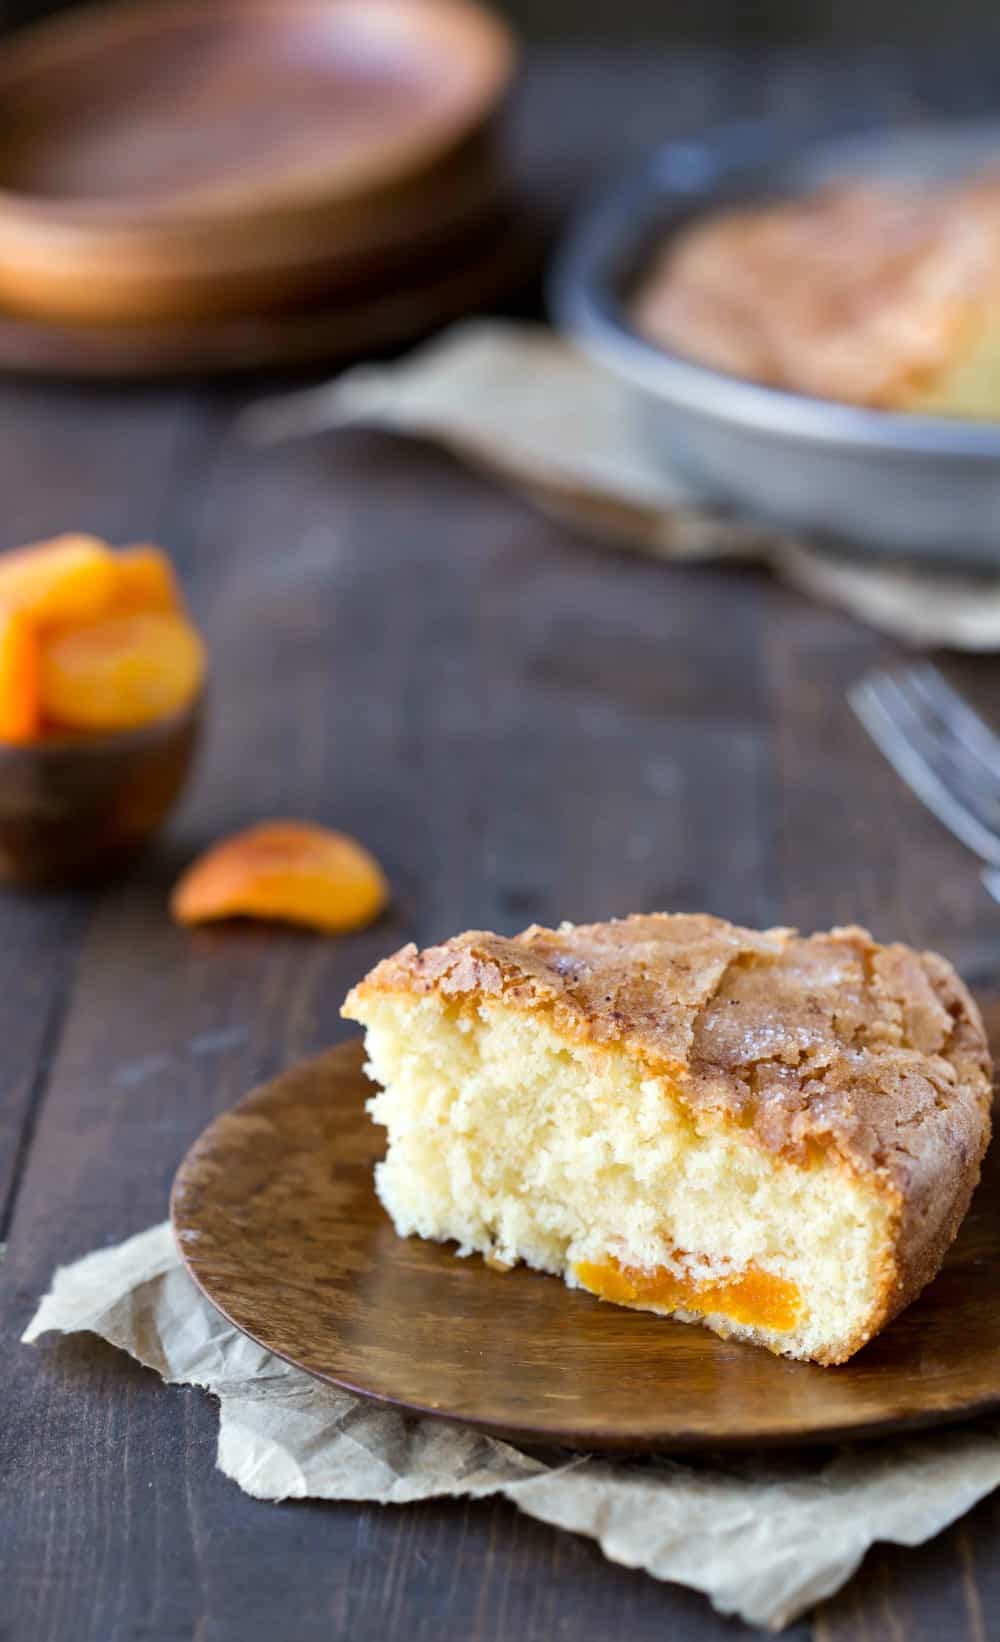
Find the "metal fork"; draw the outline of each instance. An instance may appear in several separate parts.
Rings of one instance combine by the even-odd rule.
[[[1000,901],[1000,736],[996,735],[934,666],[927,664],[897,671],[878,671],[865,676],[848,691],[848,701],[870,736],[905,783],[955,836],[987,863],[982,875],[983,883],[996,900]]]

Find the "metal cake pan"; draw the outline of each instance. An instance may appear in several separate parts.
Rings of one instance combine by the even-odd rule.
[[[838,177],[864,175],[950,176],[1000,162],[1000,120],[913,128],[802,144],[794,135],[755,125],[730,126],[705,141],[672,144],[657,152],[643,169],[612,188],[578,219],[556,258],[549,292],[555,321],[592,356],[643,391],[636,403],[642,432],[669,468],[703,496],[752,517],[851,551],[984,569],[1000,567],[1000,423],[877,411],[782,391],[713,370],[643,339],[630,324],[627,298],[650,252],[668,233],[719,203],[801,192]]]

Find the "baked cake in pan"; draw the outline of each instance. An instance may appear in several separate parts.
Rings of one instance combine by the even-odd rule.
[[[502,1269],[521,1261],[613,1302],[690,1320],[796,1358],[834,1365],[854,1354],[932,1279],[968,1208],[990,1132],[991,1066],[980,1015],[964,985],[943,957],[877,943],[858,927],[804,937],[788,929],[753,932],[710,916],[648,915],[584,927],[531,928],[513,939],[474,931],[421,952],[411,945],[381,963],[350,993],[342,1012],[365,1026],[370,1075],[381,1085],[369,1108],[388,1133],[387,1155],[376,1169],[377,1191],[399,1234],[451,1241]]]
[[[724,372],[814,396],[878,408],[1000,419],[1000,172],[946,185],[915,185],[863,182],[834,186],[802,197],[712,211],[674,234],[653,260],[632,306],[633,323],[651,340]]]

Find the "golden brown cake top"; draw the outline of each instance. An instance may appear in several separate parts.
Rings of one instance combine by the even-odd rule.
[[[977,1168],[991,1093],[991,1061],[976,1004],[946,959],[899,945],[879,946],[864,929],[850,927],[805,937],[785,928],[754,932],[707,915],[653,914],[588,926],[532,927],[512,939],[473,931],[421,952],[411,944],[378,965],[349,996],[343,1011],[350,1017],[371,993],[435,994],[462,1007],[498,1002],[540,1015],[566,1036],[621,1047],[656,1074],[669,1076],[692,1112],[709,1111],[736,1122],[767,1149],[804,1161],[812,1145],[835,1150],[853,1167],[888,1178],[903,1191],[927,1185],[946,1163]]]
[[[846,184],[782,202],[717,210],[674,236],[655,259],[633,305],[633,322],[652,340],[722,371],[812,395],[883,407],[904,405],[920,394],[963,345],[975,307],[1000,290],[1000,172],[948,186],[922,187],[866,182]]]

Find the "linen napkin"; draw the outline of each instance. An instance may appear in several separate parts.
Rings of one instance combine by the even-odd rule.
[[[268,1352],[232,1327],[204,1298],[183,1266],[166,1223],[60,1269],[23,1338],[31,1342],[50,1332],[97,1334],[158,1373],[166,1383],[199,1385],[219,1399],[218,1468],[261,1501],[297,1498],[368,1501],[397,1505],[433,1497],[502,1495],[532,1517],[594,1538],[611,1561],[704,1591],[718,1611],[776,1632],[845,1582],[875,1540],[915,1545],[933,1536],[1000,1484],[1000,1421],[847,1447],[836,1453],[742,1458],[607,1460],[567,1454],[542,1458],[455,1424],[410,1417],[320,1383]]]
[[[1000,650],[1000,575],[947,573],[909,565],[886,565],[836,556],[725,511],[701,498],[647,451],[642,438],[638,391],[592,362],[544,326],[479,319],[455,327],[398,362],[356,367],[324,386],[251,406],[240,422],[243,437],[260,444],[327,429],[367,424],[429,438],[507,481],[548,509],[583,529],[666,560],[733,558],[762,562],[799,589],[913,645],[984,651]]]

